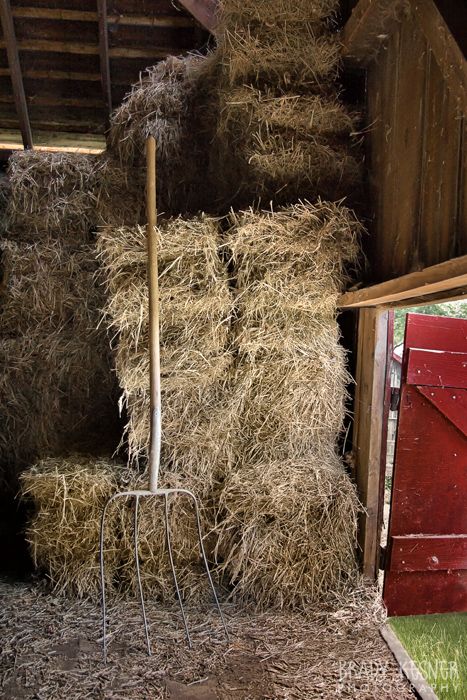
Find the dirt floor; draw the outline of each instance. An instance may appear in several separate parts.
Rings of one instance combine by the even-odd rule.
[[[99,604],[88,601],[73,601],[55,597],[37,583],[13,583],[3,580],[0,584],[0,631],[1,647],[0,660],[1,698],[45,700],[125,699],[228,700],[343,698],[392,699],[414,698],[378,631],[383,617],[375,593],[363,588],[348,595],[344,603],[328,605],[306,615],[286,613],[249,613],[230,604],[224,606],[231,638],[229,645],[225,642],[219,620],[213,611],[188,610],[194,649],[186,647],[178,609],[162,609],[154,603],[148,606],[154,652],[151,658],[146,655],[140,612],[136,602],[121,603],[109,609],[109,662],[104,666],[100,647],[101,625]]]

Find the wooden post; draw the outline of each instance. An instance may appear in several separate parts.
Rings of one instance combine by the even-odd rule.
[[[24,88],[23,81],[14,26],[10,2],[10,0],[0,0],[0,6],[1,20],[11,79],[16,110],[23,142],[24,149],[33,149],[33,140]]]
[[[378,570],[380,509],[383,505],[380,498],[380,486],[384,473],[381,467],[385,429],[384,422],[384,401],[387,357],[388,311],[370,308],[359,310],[358,331],[358,357],[356,375],[355,414],[353,440],[353,456],[355,464],[355,477],[360,499],[365,509],[359,519],[359,542],[362,560],[362,568],[364,575],[372,579],[376,578]]]
[[[99,29],[99,52],[101,79],[103,96],[106,108],[106,130],[110,125],[110,117],[112,110],[111,81],[110,74],[109,52],[107,22],[107,4],[106,0],[97,0],[98,19]]]

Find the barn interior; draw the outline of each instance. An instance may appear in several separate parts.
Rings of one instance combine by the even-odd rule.
[[[0,656],[4,698],[275,698],[380,697],[383,667],[384,697],[413,698],[413,689],[380,635],[387,604],[377,583],[380,570],[396,575],[396,596],[403,597],[410,570],[397,563],[392,527],[385,552],[381,549],[393,309],[464,298],[467,281],[466,113],[467,109],[466,10],[446,0],[269,0],[79,0],[2,0],[0,50],[0,355],[0,516],[4,646]],[[102,536],[105,576],[100,565],[99,541],[103,506],[117,491],[147,488],[151,447],[150,334],[147,257],[147,235],[153,235],[158,252],[162,421],[160,484],[163,489],[190,489],[199,500],[204,549],[229,632],[228,642],[209,592],[192,504],[176,495],[165,512],[163,501],[140,501],[138,546],[134,540],[135,506],[130,498],[111,503]],[[449,570],[467,585],[467,529],[460,507],[456,505],[456,564],[446,557],[426,578],[427,613],[451,610],[450,583],[433,586]],[[156,139],[157,229],[147,228],[147,137]],[[152,637],[152,656],[148,659],[139,605],[140,575]],[[108,632],[100,629],[102,578],[108,601]],[[456,610],[467,611],[466,587],[456,598]],[[183,610],[187,611],[192,648],[185,638]],[[103,635],[110,649],[106,665],[101,658]]]

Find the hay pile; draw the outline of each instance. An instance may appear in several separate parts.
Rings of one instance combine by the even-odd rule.
[[[216,63],[209,57],[198,55],[183,57],[171,56],[147,71],[113,115],[110,129],[111,152],[128,172],[137,172],[144,163],[145,138],[152,134],[157,141],[158,203],[159,211],[166,214],[195,213],[200,210],[209,210],[212,198],[212,193],[206,178],[208,172],[209,146],[213,131],[216,111],[212,102],[217,100],[210,87]],[[135,220],[127,219],[126,224],[135,224]]]
[[[257,606],[300,607],[339,589],[355,573],[354,546],[358,503],[354,489],[335,453],[337,437],[342,426],[348,376],[335,317],[337,296],[345,279],[344,266],[355,261],[359,226],[351,212],[342,206],[318,202],[314,205],[304,203],[276,212],[257,213],[252,210],[232,216],[232,227],[226,241],[236,273],[236,307],[238,318],[235,329],[237,358],[231,400],[239,415],[240,432],[235,444],[235,462],[226,478],[220,502],[217,552],[223,569],[239,598],[253,601]]]
[[[334,201],[352,194],[359,184],[361,170],[357,155],[351,149],[351,136],[355,131],[355,116],[349,113],[339,101],[335,81],[338,73],[340,46],[330,27],[330,17],[337,6],[334,1],[287,3],[281,0],[270,3],[239,2],[235,0],[225,0],[221,3],[217,30],[219,71],[220,112],[212,154],[212,167],[221,177],[219,201],[242,208],[254,203],[266,205],[272,200],[276,206],[289,204],[303,198],[311,200],[321,197]]]
[[[30,242],[47,237],[57,237],[71,244],[80,244],[89,241],[91,232],[96,222],[95,203],[99,161],[97,157],[75,153],[48,153],[33,151],[17,151],[9,158],[8,173],[11,190],[8,202],[7,213],[9,235],[16,241],[20,240]]]

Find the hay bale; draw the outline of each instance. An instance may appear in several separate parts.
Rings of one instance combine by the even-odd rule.
[[[0,243],[0,252],[2,257],[3,279],[0,296],[0,323],[3,336],[15,336],[28,333],[39,326],[42,333],[59,328],[68,331],[73,329],[82,336],[94,334],[99,321],[99,310],[102,306],[103,296],[94,278],[97,268],[97,262],[93,247],[84,245],[70,249],[59,240],[47,239],[33,244],[5,240]]]
[[[355,489],[333,452],[329,450],[328,454],[310,455],[299,460],[278,460],[244,466],[228,478],[221,496],[222,520],[218,528],[218,555],[223,562],[221,567],[234,589],[233,595],[242,602],[251,602],[258,608],[272,607],[305,609],[331,593],[337,593],[356,577],[357,569],[355,558],[356,538],[356,520],[359,507]]]
[[[145,218],[145,169],[123,165],[116,157],[106,154],[102,159],[97,175],[97,180],[95,193],[96,197],[96,215],[98,226],[122,226],[127,225],[132,226],[143,222]]]
[[[9,236],[15,239],[32,242],[47,235],[78,244],[89,241],[90,233],[96,222],[95,213],[95,188],[99,161],[97,157],[76,153],[48,153],[33,151],[18,151],[9,158],[8,174],[11,186],[11,194],[7,208]]]
[[[210,489],[224,439],[220,422],[224,410],[221,402],[222,388],[231,364],[231,356],[227,349],[228,329],[232,306],[225,268],[219,255],[218,221],[202,216],[192,220],[174,219],[164,224],[159,230],[159,275],[161,306],[161,371],[163,418],[163,463],[180,474],[198,475],[197,482],[201,488],[204,479],[206,489]],[[127,435],[130,459],[136,462],[146,454],[149,438],[149,385],[147,261],[145,229],[138,227],[130,229],[103,229],[98,241],[109,297],[106,309],[110,331],[118,334],[116,354],[116,369],[129,416]]]
[[[220,169],[224,200],[232,199],[232,193],[236,193],[234,201],[241,205],[255,201],[282,203],[287,204],[301,198],[314,199],[321,197],[336,200],[352,193],[360,182],[361,168],[356,155],[349,147],[351,135],[355,128],[353,116],[334,98],[288,92],[277,93],[269,89],[259,90],[252,86],[243,86],[226,91],[223,95],[214,151],[219,163],[227,163],[228,167]]]
[[[159,497],[151,499],[141,499],[139,510],[139,545],[138,549],[141,579],[144,591],[153,598],[169,604],[175,600],[175,591],[166,540],[165,525],[164,500]],[[194,509],[189,498],[171,495],[169,499],[169,525],[171,536],[172,549],[179,587],[183,598],[189,600],[202,598],[210,599],[211,593],[206,575],[202,563]],[[121,566],[119,571],[120,589],[125,595],[138,593],[135,563],[134,530],[134,508],[127,508],[122,521],[121,556]],[[212,533],[214,526],[214,509],[209,499],[204,498],[199,501],[203,540],[207,556],[211,558],[214,544]],[[187,476],[164,470],[161,475],[161,488],[193,488],[193,484]],[[133,488],[147,488],[147,479],[140,478],[131,482]]]
[[[190,55],[185,57],[169,57],[147,71],[113,115],[110,133],[111,150],[126,168],[144,163],[145,141],[148,135],[154,136],[157,144],[157,163],[158,181],[157,194],[159,211],[169,215],[209,209],[212,204],[212,193],[206,178],[208,170],[209,144],[212,138],[216,116],[216,97],[211,87],[213,80],[211,69],[215,71],[215,63],[211,58],[198,55]]]
[[[109,460],[73,455],[67,458],[45,459],[21,475],[21,488],[22,496],[33,502],[34,513],[26,529],[26,536],[35,566],[46,574],[55,592],[79,596],[96,596],[100,590],[99,549],[99,536],[101,513],[107,499],[118,490],[118,466]],[[113,585],[120,559],[119,522],[121,515],[116,507],[110,507],[104,541],[107,586]]]
[[[218,4],[218,18],[216,33],[220,34],[229,28],[254,24],[259,24],[271,26],[286,23],[320,22],[332,16],[339,8],[339,0],[297,0],[291,3],[287,0],[221,0]]]
[[[221,64],[221,82],[225,87],[254,82],[260,87],[271,85],[284,89],[292,86],[296,89],[316,91],[327,89],[337,77],[340,64],[340,45],[335,35],[323,31],[323,28],[307,22],[285,23],[237,26],[232,29],[226,29],[218,39],[218,49],[217,58]]]
[[[41,457],[67,453],[73,449],[84,452],[115,448],[119,426],[114,381],[110,371],[108,355],[100,344],[91,338],[81,338],[73,331],[66,332],[59,329],[42,333],[38,327],[27,335],[0,340],[0,359],[3,370],[0,376],[0,422],[2,426],[0,437],[0,462],[10,466],[10,479],[14,481],[19,471]]]

